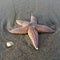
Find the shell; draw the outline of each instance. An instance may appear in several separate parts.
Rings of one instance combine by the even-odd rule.
[[[6,43],[7,48],[8,47],[12,47],[14,44],[14,43],[10,41]]]

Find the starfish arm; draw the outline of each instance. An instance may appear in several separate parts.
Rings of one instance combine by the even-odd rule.
[[[43,25],[37,25],[36,28],[38,31],[39,32],[54,32],[54,30],[47,26]]]
[[[20,25],[24,27],[28,25],[29,23],[30,22],[20,20],[16,20],[16,22],[19,26]]]
[[[36,23],[37,23],[37,21],[36,17],[32,16],[31,17],[31,22]]]
[[[35,47],[36,50],[38,50],[38,33],[34,28],[30,27],[29,26],[28,34],[32,42],[34,47]]]
[[[28,29],[27,27],[22,27],[20,28],[15,28],[9,31],[10,33],[17,34],[23,34],[27,33]]]

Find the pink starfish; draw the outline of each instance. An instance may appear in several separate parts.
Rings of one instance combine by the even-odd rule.
[[[9,32],[16,34],[23,34],[28,33],[29,36],[33,44],[33,45],[37,51],[38,49],[38,32],[53,32],[55,31],[47,26],[43,25],[41,25],[37,24],[37,19],[33,16],[31,16],[31,21],[29,22],[20,20],[16,20],[16,22],[17,24],[22,26],[23,27],[19,27],[11,30]]]

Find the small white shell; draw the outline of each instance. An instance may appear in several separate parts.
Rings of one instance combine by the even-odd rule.
[[[7,45],[5,46],[10,47],[14,45],[14,43],[10,41],[5,44]]]

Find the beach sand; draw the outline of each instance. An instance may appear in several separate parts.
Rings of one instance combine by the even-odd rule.
[[[0,60],[60,60],[60,1],[58,0],[0,0]],[[25,35],[16,35],[9,33],[9,32],[8,30],[19,26],[16,24],[16,19],[20,19],[28,21],[30,21],[30,17],[32,13],[35,17],[36,15],[37,21],[38,19],[38,24],[43,24],[48,26],[55,30],[55,31],[54,33],[50,33],[42,34],[39,33],[39,45],[38,43],[39,48],[38,51],[34,49],[34,48],[30,39],[27,34]],[[7,49],[6,44],[8,41],[12,41],[14,44],[12,47],[8,48]]]

